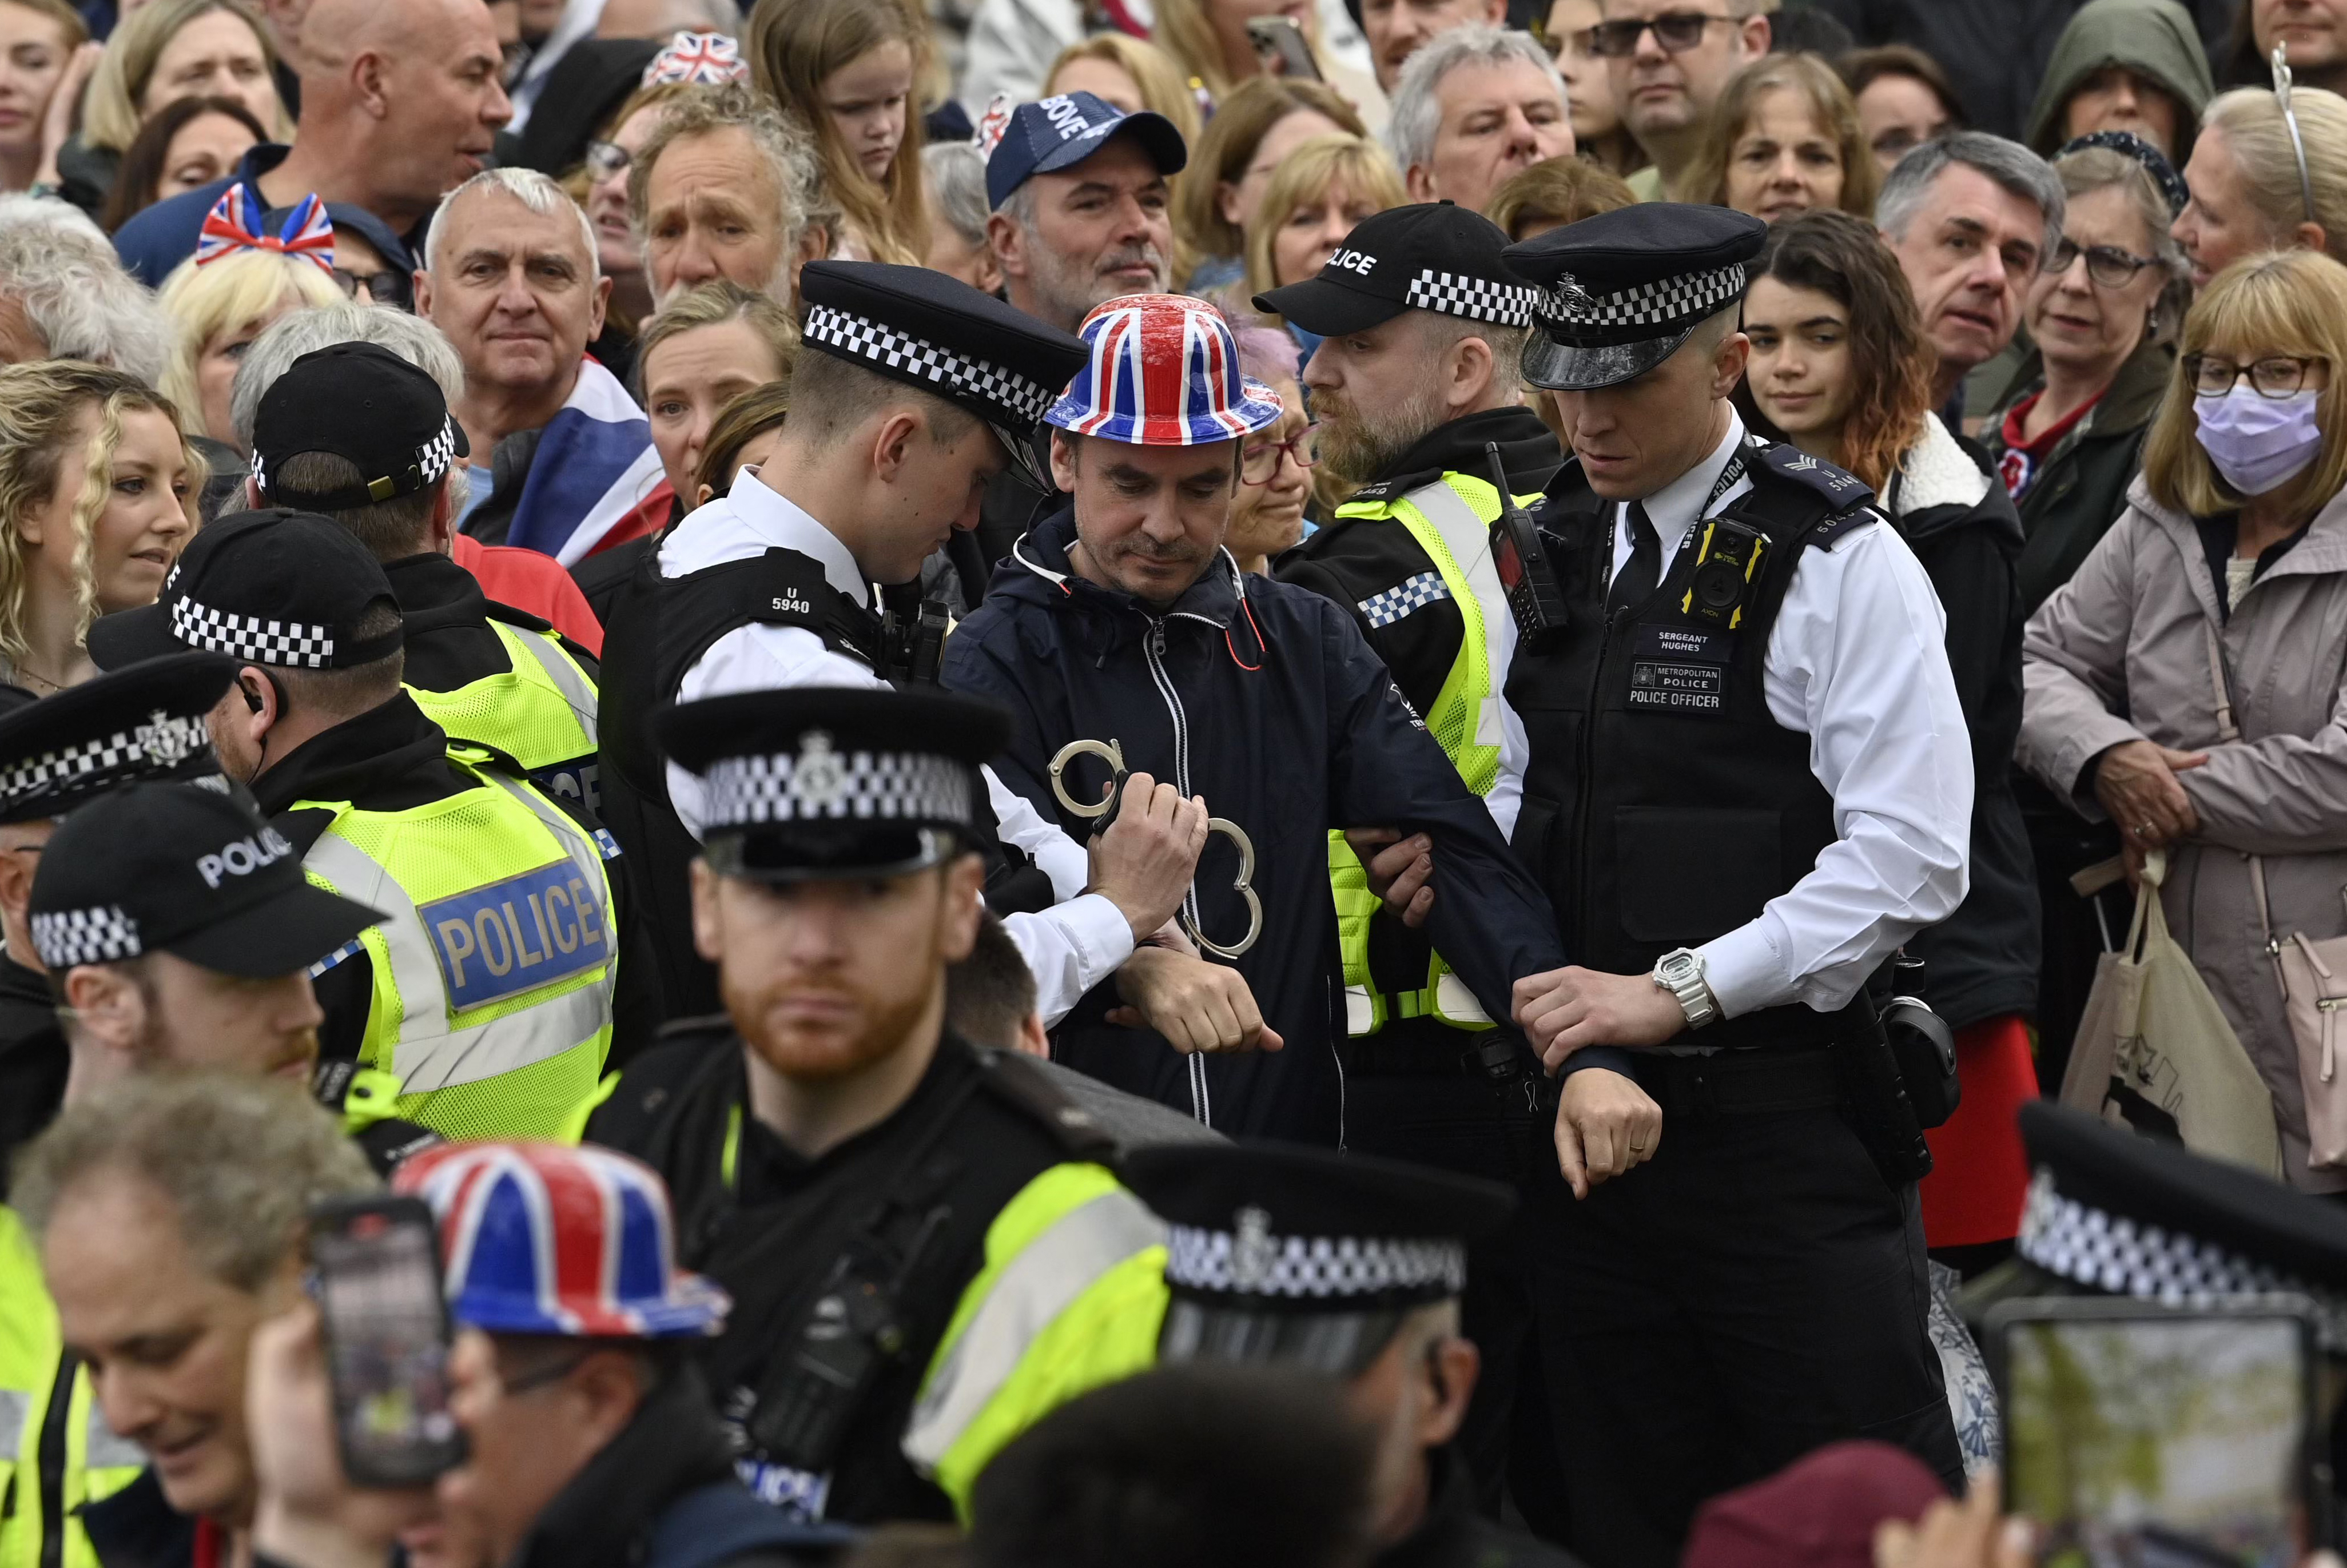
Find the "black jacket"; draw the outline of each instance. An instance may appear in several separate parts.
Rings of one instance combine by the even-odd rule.
[[[1373,1559],[1372,1568],[1582,1568],[1578,1561],[1565,1552],[1484,1517],[1476,1508],[1475,1483],[1463,1457],[1453,1448],[1445,1448],[1430,1455],[1431,1494],[1425,1517],[1417,1532]]]
[[[1262,937],[1237,963],[1283,1051],[1184,1059],[1155,1034],[1105,1024],[1112,986],[1098,987],[1056,1031],[1055,1056],[1085,1072],[1192,1113],[1227,1132],[1330,1143],[1341,1142],[1341,972],[1325,846],[1329,828],[1390,825],[1432,834],[1436,899],[1428,931],[1492,1017],[1508,1016],[1513,979],[1563,963],[1547,903],[1347,614],[1313,591],[1262,578],[1243,579],[1225,554],[1164,612],[1072,575],[1066,552],[1076,533],[1071,504],[1030,532],[997,575],[986,600],[947,642],[944,683],[999,702],[1013,714],[1014,736],[995,764],[999,778],[1075,835],[1091,824],[1060,808],[1048,781],[1051,758],[1073,739],[1119,740],[1129,769],[1172,781],[1247,833],[1256,856],[1252,885],[1262,902]],[[1229,841],[1215,835],[1198,866],[1194,902],[1206,935],[1229,945],[1245,932],[1249,913],[1231,884],[1237,867]],[[1089,760],[1070,769],[1070,791],[1098,792],[1105,772]]]
[[[6,1197],[8,1169],[15,1152],[48,1124],[60,1107],[70,1059],[46,977],[15,961],[4,950],[0,950],[0,1201]]]
[[[324,811],[292,809],[298,801],[350,801],[365,810],[401,811],[429,804],[470,787],[447,763],[447,735],[404,692],[384,704],[310,738],[251,782],[253,796],[261,810],[304,856],[333,820]],[[616,1068],[651,1041],[661,1020],[639,898],[633,896],[625,856],[603,863],[612,887],[620,953],[609,1063]],[[313,979],[316,994],[325,1018],[319,1030],[322,1062],[355,1061],[362,1047],[373,993],[372,958],[363,947]],[[582,808],[557,797],[547,797],[591,834],[599,826]]]
[[[2022,527],[2012,503],[1985,455],[1934,422],[1889,486],[1884,507],[1930,578],[1946,613],[1946,651],[1970,735],[1975,768],[1969,891],[1952,917],[1909,939],[1907,952],[1924,960],[1922,997],[1954,1029],[2008,1014],[2034,1015],[2040,954],[2040,912],[2034,863],[2013,785],[2013,760],[2022,718],[2020,633],[2024,620],[2015,583],[2015,561],[2022,549]]]
[[[849,1538],[840,1531],[796,1524],[753,1497],[734,1476],[731,1442],[713,1411],[707,1385],[696,1368],[687,1365],[652,1388],[629,1423],[548,1503],[506,1568],[774,1568],[830,1562]],[[693,1530],[676,1529],[689,1512]]]
[[[552,624],[530,613],[488,600],[477,579],[449,557],[433,551],[388,562],[384,567],[405,624],[404,683],[428,692],[446,692],[510,671],[512,664],[504,644],[490,625],[492,620],[528,630],[553,631]],[[599,674],[599,663],[588,651],[565,639],[563,647],[592,680]]]

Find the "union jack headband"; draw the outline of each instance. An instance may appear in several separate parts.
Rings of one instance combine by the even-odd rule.
[[[194,260],[198,266],[249,251],[272,252],[310,261],[331,276],[333,269],[333,226],[323,201],[313,192],[293,205],[279,232],[273,236],[264,232],[262,212],[248,184],[232,184],[208,212],[200,229]]]
[[[720,33],[681,31],[647,64],[640,86],[646,87],[666,83],[715,85],[749,78],[749,65],[742,59],[736,40]]]

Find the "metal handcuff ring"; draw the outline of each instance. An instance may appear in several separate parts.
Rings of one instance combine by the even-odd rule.
[[[1048,764],[1051,785],[1057,801],[1072,815],[1088,820],[1106,816],[1119,804],[1128,774],[1120,742],[1081,739],[1063,745]],[[1210,817],[1207,824],[1208,834],[1222,833],[1233,842],[1240,856],[1240,868],[1231,886],[1247,903],[1250,923],[1245,936],[1235,945],[1225,946],[1211,940],[1186,912],[1176,914],[1184,930],[1199,948],[1235,962],[1254,946],[1263,931],[1263,912],[1259,896],[1250,884],[1255,866],[1255,851],[1246,832],[1228,818]],[[1107,763],[1112,771],[1112,787],[1106,800],[1087,804],[1074,799],[1067,790],[1064,771],[1074,758],[1083,755],[1098,756]]]

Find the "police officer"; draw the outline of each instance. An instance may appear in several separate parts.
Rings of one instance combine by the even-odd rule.
[[[384,908],[387,918],[320,960],[323,1055],[344,1074],[371,1067],[400,1080],[395,1112],[452,1138],[560,1134],[574,1128],[602,1072],[613,1036],[613,1000],[623,922],[605,871],[606,840],[484,753],[456,750],[401,686],[404,625],[382,568],[345,528],[316,516],[274,509],[222,518],[191,541],[158,604],[101,619],[89,633],[93,657],[105,666],[189,644],[239,660],[236,684],[208,716],[226,771],[249,784],[272,828],[294,847],[313,880]],[[333,1076],[322,1075],[322,1099],[342,1102]]]
[[[1915,1184],[1930,1158],[1863,988],[1901,941],[1953,911],[1965,891],[1971,758],[1931,582],[1856,479],[1791,447],[1750,439],[1727,400],[1747,357],[1736,313],[1764,225],[1727,209],[1654,203],[1596,217],[1508,249],[1509,266],[1545,290],[1525,377],[1556,392],[1574,459],[1559,471],[1538,514],[1562,599],[1563,630],[1545,653],[1520,650],[1506,689],[1532,743],[1513,843],[1549,890],[1573,967],[1518,984],[1516,1015],[1549,1058],[1594,1044],[1628,1046],[1669,1130],[1647,1166],[1555,1213],[1550,1298],[1563,1305],[1543,1348],[1570,1483],[1576,1546],[1592,1560],[1634,1568],[1673,1562],[1696,1505],[1834,1438],[1863,1434],[1898,1442],[1962,1484],[1938,1361],[1925,1335],[1926,1284]]]
[[[1279,560],[1276,575],[1343,605],[1503,834],[1513,829],[1527,746],[1522,723],[1501,697],[1518,635],[1491,543],[1505,486],[1522,506],[1534,501],[1563,458],[1553,434],[1519,402],[1519,367],[1535,293],[1502,262],[1506,233],[1474,211],[1441,202],[1392,209],[1360,222],[1317,277],[1258,296],[1256,305],[1322,338],[1303,374],[1317,424],[1319,460],[1358,488],[1335,518]],[[1387,830],[1352,835],[1372,856],[1367,867],[1340,835],[1329,842],[1347,999],[1347,1146],[1499,1179],[1553,1182],[1556,1170],[1532,1110],[1519,1096],[1494,1093],[1478,1048],[1511,1049],[1513,1030],[1491,1018],[1421,933],[1432,844]],[[1495,1509],[1506,1469],[1520,1467],[1515,1493],[1542,1529],[1562,1532],[1561,1495],[1536,1400],[1514,1401],[1534,1313],[1527,1260],[1538,1244],[1528,1211],[1477,1254],[1463,1312],[1489,1367],[1461,1440]],[[1399,914],[1389,912],[1370,886],[1373,873]],[[1520,1416],[1528,1425],[1521,1445],[1508,1436]]]
[[[1353,1409],[1376,1433],[1372,1506],[1378,1564],[1413,1568],[1571,1568],[1573,1558],[1487,1519],[1477,1508],[1475,1484],[1454,1445],[1481,1368],[1476,1343],[1461,1333],[1460,1299],[1467,1279],[1469,1245],[1498,1235],[1516,1205],[1513,1193],[1500,1184],[1372,1157],[1273,1143],[1162,1146],[1134,1151],[1123,1166],[1133,1188],[1169,1225],[1164,1278],[1170,1294],[1159,1338],[1160,1360],[1289,1365],[1344,1381]]]
[[[456,741],[500,752],[545,793],[592,811],[597,807],[598,665],[540,618],[487,599],[477,579],[450,557],[456,514],[449,485],[467,442],[432,376],[379,344],[343,343],[301,356],[261,395],[253,428],[252,503],[323,515],[350,530],[384,567],[405,625],[404,682],[424,712]]]
[[[932,609],[889,627],[870,610],[870,583],[907,584],[953,529],[971,526],[985,480],[1010,462],[1034,463],[1025,440],[1084,354],[1079,342],[942,274],[914,267],[819,261],[801,274],[807,315],[792,384],[793,415],[769,460],[682,521],[662,542],[656,563],[663,583],[648,609],[617,611],[606,642],[607,662],[616,676],[605,724],[604,780],[614,832],[641,838],[653,865],[671,1014],[707,993],[696,958],[679,948],[689,927],[682,878],[701,822],[697,783],[650,745],[649,714],[658,703],[753,688],[935,682],[945,617]],[[1044,1018],[1052,1022],[1170,920],[1204,838],[1205,814],[1164,789],[1131,791],[1093,865],[1085,850],[988,775],[989,799],[1002,841],[1032,865],[989,890],[1038,978]],[[1153,948],[1133,968],[1158,989],[1140,998],[1145,1010],[1209,970],[1194,958]]]
[[[641,1156],[665,1177],[677,1207],[681,1263],[713,1277],[736,1304],[705,1365],[753,1491],[802,1514],[850,1522],[946,1516],[994,1450],[1058,1399],[1149,1364],[1161,1292],[1157,1224],[1100,1163],[1110,1142],[1022,1056],[976,1049],[943,1027],[947,965],[968,955],[980,911],[983,764],[1006,733],[996,710],[943,693],[827,687],[737,694],[684,703],[661,716],[661,741],[698,782],[705,853],[692,867],[695,942],[717,967],[729,1017],[653,1050],[628,1070],[589,1126],[589,1138]]]
[[[6,1167],[15,1149],[53,1118],[65,1092],[69,1056],[48,980],[32,940],[26,911],[41,856],[66,814],[115,788],[140,780],[220,778],[220,767],[204,729],[203,716],[230,683],[234,667],[217,654],[185,652],[125,671],[103,676],[39,701],[15,687],[0,687],[0,1184],[5,1198]]]

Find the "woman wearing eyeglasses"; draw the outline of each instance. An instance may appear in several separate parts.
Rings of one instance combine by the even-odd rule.
[[[1278,422],[1247,439],[1242,448],[1240,490],[1235,500],[1225,544],[1243,572],[1269,575],[1270,562],[1303,538],[1314,461],[1312,429],[1298,381],[1302,360],[1293,338],[1274,324],[1234,317],[1242,373],[1272,387],[1279,398],[1284,411]]]
[[[2148,144],[2119,132],[2065,148],[2054,163],[2068,200],[2062,236],[2027,292],[2024,315],[2034,350],[1983,428],[1983,438],[2018,507],[2028,540],[2018,567],[2024,614],[2031,612],[2070,575],[2124,509],[2146,431],[2168,385],[2173,361],[2172,338],[2190,298],[2187,259],[2167,231],[2184,196],[2171,168]]]
[[[2168,918],[2264,1081],[2280,1132],[2286,1180],[2302,1191],[2347,1191],[2347,1168],[2311,1165],[2301,1071],[2252,878],[2261,864],[2273,932],[2320,940],[2347,932],[2347,728],[2340,719],[2347,692],[2347,266],[2301,250],[2255,257],[2221,272],[2185,317],[2179,364],[2145,445],[2142,477],[2122,518],[2027,625],[2020,763],[2084,815],[2106,816],[2120,834],[2130,875],[2157,848],[2168,856],[2161,894]],[[2236,733],[2229,735],[2219,716],[2219,677]]]

